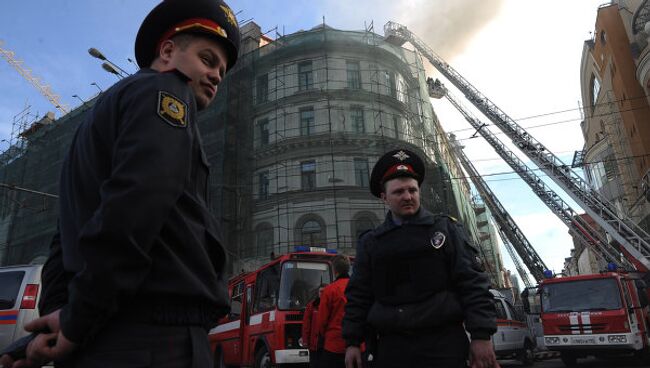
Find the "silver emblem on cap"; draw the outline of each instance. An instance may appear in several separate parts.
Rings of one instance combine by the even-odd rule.
[[[400,151],[398,152],[392,156],[401,161],[403,161],[406,159],[410,158],[409,154],[408,156],[404,151]]]
[[[397,166],[396,170],[399,171],[408,171],[408,167],[405,165],[400,165],[398,166]]]

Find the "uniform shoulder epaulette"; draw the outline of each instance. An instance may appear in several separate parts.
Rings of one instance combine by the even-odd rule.
[[[362,239],[365,235],[372,232],[373,230],[374,229],[370,229],[363,231],[358,237],[358,239]]]
[[[442,217],[450,219],[453,223],[457,223],[458,222],[457,218],[454,217],[450,215],[442,213],[438,213],[440,214],[436,214],[435,217]]]

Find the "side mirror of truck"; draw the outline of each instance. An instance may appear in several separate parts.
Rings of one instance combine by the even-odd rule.
[[[523,305],[524,310],[526,314],[541,314],[541,305],[539,295],[536,288],[526,288],[521,294],[521,298]]]

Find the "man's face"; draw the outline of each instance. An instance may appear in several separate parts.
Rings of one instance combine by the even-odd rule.
[[[191,79],[189,84],[195,95],[198,111],[206,108],[213,100],[216,94],[218,85],[225,75],[227,64],[227,56],[222,46],[212,39],[201,37],[194,37],[190,42],[185,45],[174,44],[169,51],[168,56],[167,70],[177,69]],[[173,42],[175,41],[169,40],[165,42]]]
[[[416,179],[406,177],[399,177],[388,181],[384,184],[385,189],[381,196],[384,202],[395,216],[402,218],[416,214],[420,207],[420,195],[418,183]]]

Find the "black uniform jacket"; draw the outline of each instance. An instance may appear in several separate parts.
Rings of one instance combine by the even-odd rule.
[[[63,164],[60,186],[60,247],[53,241],[51,256],[45,274],[68,284],[67,301],[60,314],[61,327],[65,336],[78,344],[86,341],[111,320],[121,321],[128,320],[159,324],[212,326],[228,309],[227,285],[223,275],[226,259],[219,228],[206,203],[209,166],[199,136],[195,98],[185,76],[176,71],[164,73],[145,69],[119,82],[101,96],[78,129]],[[50,297],[55,298],[60,287],[50,285]],[[51,269],[62,267],[64,275]]]
[[[489,291],[489,280],[477,264],[476,251],[468,242],[465,232],[459,223],[447,216],[434,215],[421,208],[417,215],[400,225],[393,223],[391,212],[387,216],[385,222],[377,228],[364,234],[358,242],[353,274],[346,290],[347,301],[343,323],[343,335],[347,345],[358,345],[363,339],[365,324],[369,323],[378,333],[433,333],[437,326],[459,325],[463,322],[474,339],[488,339],[496,330],[496,314],[492,295]]]

